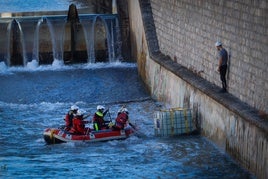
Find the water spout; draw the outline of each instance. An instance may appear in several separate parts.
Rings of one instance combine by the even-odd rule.
[[[95,25],[97,17],[98,16],[92,16],[94,17],[83,19],[81,19],[81,22],[83,29],[86,40],[87,52],[88,59],[88,63],[95,63],[95,57],[94,40],[94,33]]]
[[[67,18],[67,15],[46,16],[20,17],[4,19],[0,19],[0,32],[3,36],[0,40],[0,61],[4,61],[7,66],[13,66],[20,65],[25,66],[33,61],[38,64],[51,64],[55,60],[59,60],[63,62],[77,63],[78,62],[85,62],[86,57],[88,63],[103,62],[114,62],[120,57],[121,47],[120,33],[118,20],[118,16],[113,14],[85,14],[78,16],[75,6],[70,6],[70,11]]]
[[[108,58],[109,62],[113,62],[114,60],[113,61],[114,57],[114,45],[112,33],[113,26],[112,22],[109,30],[108,25],[106,19],[104,19],[101,15],[100,18],[105,28],[106,36],[106,40],[108,51]]]
[[[121,61],[123,59],[122,56],[122,42],[120,29],[118,17],[117,19],[116,17],[115,21],[116,25],[115,26],[115,32],[116,36],[115,43],[115,51],[116,49],[115,56],[115,60],[117,61]]]
[[[65,29],[66,20],[61,18],[55,18],[45,17],[47,24],[49,28],[49,30],[51,37],[53,49],[53,56],[54,60],[59,60],[63,61],[63,49]]]
[[[120,33],[117,16],[113,15],[95,15],[90,18],[88,17],[84,17],[80,18],[81,23],[83,27],[84,33],[86,40],[88,58],[88,62],[90,63],[94,63],[97,61],[103,61],[114,62],[120,58],[121,56],[121,47],[118,46],[121,44],[116,41],[120,39],[119,33],[120,35]],[[99,56],[100,56],[105,59],[100,59]],[[95,50],[97,50],[98,54],[96,54]]]
[[[7,52],[7,65],[9,66],[24,65],[26,64],[25,49],[24,43],[23,34],[20,24],[16,19],[14,19],[9,23],[7,32],[8,37]],[[11,42],[12,40],[12,44]]]
[[[20,34],[19,37],[22,49],[21,50],[23,62],[23,66],[25,66],[27,63],[26,51],[25,47],[24,34],[22,30],[22,28],[20,22],[15,19],[15,21],[19,30],[19,34]],[[17,44],[16,42],[15,44],[16,40],[14,40],[15,37],[16,39],[17,35],[17,34],[14,36],[15,33],[13,33],[13,50],[14,50],[15,45],[17,48]],[[17,51],[14,52],[17,53]],[[14,29],[16,29],[15,27]],[[17,31],[16,34],[17,33],[18,33]]]
[[[40,26],[44,21],[44,17],[41,17],[38,21],[36,27],[34,37],[34,43],[33,47],[32,60],[36,60],[39,64],[39,32]]]
[[[5,64],[6,62],[6,66],[10,66],[11,62],[10,60],[11,52],[10,54],[11,38],[11,34],[12,22],[13,21],[9,22],[7,26],[7,30],[5,36],[6,34],[6,41],[4,41],[4,44],[6,42],[6,47],[5,44],[2,46],[6,49],[3,50],[4,55],[3,53]]]

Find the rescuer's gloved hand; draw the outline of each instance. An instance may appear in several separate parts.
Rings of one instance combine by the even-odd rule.
[[[114,124],[114,123],[111,122],[108,124],[109,128],[110,128],[115,125]]]

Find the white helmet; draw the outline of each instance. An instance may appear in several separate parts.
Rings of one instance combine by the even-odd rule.
[[[122,108],[121,111],[122,112],[128,113],[128,112],[127,108]]]
[[[84,111],[80,109],[79,108],[76,114],[78,116],[82,116],[84,113]]]
[[[97,108],[97,110],[104,110],[106,108],[104,106],[100,105],[98,105]]]
[[[78,106],[74,105],[72,105],[71,108],[71,110],[78,110],[80,108]]]
[[[218,40],[215,44],[216,47],[221,46],[222,46],[222,43],[219,41]]]

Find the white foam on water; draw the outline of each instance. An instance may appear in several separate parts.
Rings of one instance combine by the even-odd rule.
[[[7,71],[7,67],[5,63],[6,62],[0,62],[0,73],[5,73]]]
[[[37,61],[36,60],[32,60],[32,61],[27,63],[26,68],[30,70],[36,70],[37,69],[39,65]]]
[[[63,61],[55,59],[51,65],[39,65],[37,61],[35,60],[28,62],[26,66],[25,67],[21,66],[17,66],[7,67],[4,62],[0,62],[0,75],[7,74],[12,74],[16,72],[27,72],[46,71],[64,71],[76,69],[93,69],[114,68],[135,68],[137,67],[136,63],[119,62],[105,63],[102,62],[98,63],[88,63],[69,65],[65,65]]]
[[[0,107],[3,106],[7,106],[13,108],[11,107],[22,108],[37,107],[39,106],[44,107],[48,109],[51,108],[52,108],[54,111],[55,107],[62,107],[62,106],[70,103],[64,103],[58,102],[54,103],[44,102],[39,103],[25,104],[24,104],[8,103],[0,101]],[[53,105],[55,106],[52,106]]]
[[[108,68],[133,68],[137,67],[136,63],[132,63],[120,62],[116,62],[106,63],[101,62],[97,63],[88,63],[82,67],[85,69],[93,69]]]
[[[56,69],[62,69],[63,66],[64,68],[64,62],[61,60],[55,59],[52,64],[52,69],[58,70]]]

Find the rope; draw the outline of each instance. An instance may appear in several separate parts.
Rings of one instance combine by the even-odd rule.
[[[53,142],[54,145],[55,143],[55,139],[54,135],[55,131],[53,128],[50,133],[50,138]]]
[[[188,110],[184,109],[184,115],[185,121],[186,133],[189,133],[188,118],[187,117],[187,111]]]
[[[171,122],[171,134],[174,135],[174,111],[172,110],[171,109],[170,114],[171,118],[170,116]]]

